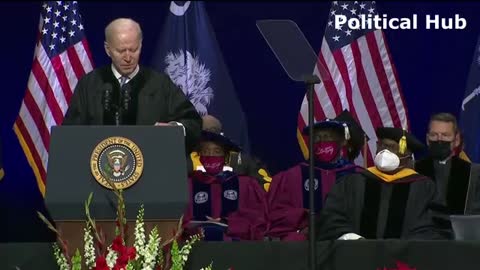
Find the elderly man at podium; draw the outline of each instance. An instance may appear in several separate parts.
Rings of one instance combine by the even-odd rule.
[[[186,138],[187,149],[194,145],[199,136],[201,128],[201,119],[195,108],[187,98],[179,87],[177,87],[167,75],[158,73],[152,69],[139,65],[139,60],[142,47],[142,31],[140,25],[132,19],[120,18],[112,21],[105,29],[105,40],[104,45],[106,53],[111,58],[112,64],[95,69],[81,78],[76,86],[62,125],[179,125],[183,127]]]

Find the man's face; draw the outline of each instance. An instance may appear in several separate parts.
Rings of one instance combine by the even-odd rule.
[[[127,76],[131,74],[135,69],[138,65],[141,51],[142,44],[139,33],[134,29],[119,29],[111,35],[111,40],[105,42],[105,49],[107,54],[111,59],[114,66],[118,72],[122,75]]]
[[[399,149],[399,142],[391,139],[384,138],[377,141],[377,152],[375,153],[379,153],[381,151],[386,149],[395,154],[401,159],[400,161],[402,165],[406,159],[402,159],[403,158],[408,157],[413,153],[407,148],[404,154],[400,154]]]
[[[399,167],[393,171],[387,173],[389,174],[393,174],[405,167],[408,168],[413,168],[412,157],[412,152],[407,148],[404,154],[400,154],[399,151],[399,142],[391,139],[383,138],[384,139],[379,139],[377,142],[377,154],[381,151],[386,149],[395,154],[399,157],[400,161]]]
[[[333,141],[340,143],[344,142],[343,141],[342,138],[339,133],[335,130],[331,128],[323,128],[321,129],[315,129],[314,132],[314,143],[320,142]]]
[[[455,132],[454,126],[452,122],[437,121],[435,120],[430,123],[428,132],[426,137],[428,145],[432,141],[441,141],[454,142],[450,145],[452,150],[460,144],[459,134]]]
[[[216,143],[207,141],[208,142],[201,142],[200,145],[200,150],[199,152],[200,156],[225,156],[225,154],[224,150],[222,146]]]

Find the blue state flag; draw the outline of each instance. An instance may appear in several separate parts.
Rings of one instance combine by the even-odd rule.
[[[242,147],[245,152],[249,152],[249,140],[245,116],[238,98],[211,25],[203,2],[191,1],[171,1],[169,12],[156,48],[151,65],[156,69],[169,75],[173,82],[179,86],[202,116],[208,114],[215,116],[221,121],[224,133]]]
[[[460,126],[464,136],[464,142],[465,146],[464,150],[471,161],[476,163],[480,162],[480,84],[480,38],[478,39],[472,64],[471,65],[465,93],[461,108],[460,119]]]

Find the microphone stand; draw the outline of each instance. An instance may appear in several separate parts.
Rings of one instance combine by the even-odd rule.
[[[114,112],[114,118],[116,127],[117,126],[119,126],[121,122],[121,114],[119,106],[113,102],[112,91],[112,87],[109,83],[104,86],[105,88],[102,102],[104,108],[104,112]]]
[[[307,92],[308,108],[308,116],[309,136],[309,204],[309,270],[316,270],[316,251],[315,218],[315,196],[314,190],[315,186],[314,157],[313,153],[314,139],[313,141],[314,133],[314,127],[313,129],[314,121],[314,85],[320,83],[319,77],[315,75],[309,75],[304,77],[304,81],[306,85]]]
[[[120,126],[121,120],[121,111],[120,113],[121,108],[117,107],[117,109],[115,111],[115,124],[116,126]]]
[[[118,101],[117,109],[115,111],[115,122],[116,126],[120,126],[123,122],[124,113],[128,111],[129,109],[129,103],[131,99],[130,95],[130,91],[131,91],[130,85],[126,84],[124,84],[124,85],[120,87],[120,97]]]

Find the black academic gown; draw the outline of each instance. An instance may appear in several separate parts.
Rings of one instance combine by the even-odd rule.
[[[421,160],[416,162],[415,168],[417,172],[431,178],[438,184],[446,187],[446,192],[439,194],[438,202],[446,202],[446,209],[448,214],[480,214],[480,166],[463,160],[457,156],[451,157],[451,163],[450,172],[446,183],[441,183],[436,179],[433,160],[429,158]]]
[[[347,233],[355,233],[368,239],[443,239],[434,226],[431,212],[429,208],[430,203],[435,197],[435,187],[433,181],[423,175],[415,174],[387,183],[366,169],[365,171],[344,176],[335,184],[326,198],[325,204],[317,220],[317,237],[321,240],[334,240]]]
[[[182,123],[186,130],[186,140],[187,148],[191,148],[199,138],[202,124],[201,118],[192,104],[186,97],[180,88],[175,85],[167,75],[158,73],[151,69],[144,67],[140,67],[138,74],[127,83],[132,88],[131,99],[128,112],[123,117],[123,124],[128,125],[153,125],[157,122],[167,122],[174,121]],[[120,102],[120,86],[109,65],[96,69],[82,77],[77,84],[62,125],[115,125],[114,114],[104,110],[104,93],[107,88],[112,89],[112,100],[115,102]]]

